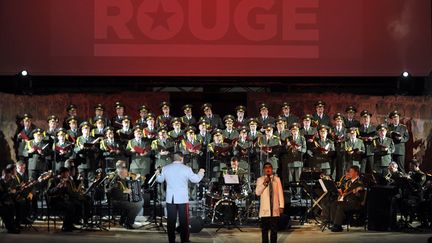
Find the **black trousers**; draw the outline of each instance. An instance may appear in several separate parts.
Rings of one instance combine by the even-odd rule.
[[[181,242],[185,242],[189,240],[189,205],[188,203],[178,204],[171,203],[167,203],[167,228],[169,241],[170,243],[174,243],[175,241],[175,227],[177,219],[177,214],[179,218],[180,228],[181,232],[180,233]]]
[[[331,206],[333,206],[331,211],[332,215],[332,222],[336,225],[341,225],[345,222],[346,216],[347,213],[352,211],[359,210],[361,209],[361,205],[359,203],[353,202],[341,201],[337,201]]]
[[[120,222],[125,223],[129,225],[133,225],[136,217],[142,208],[143,206],[143,201],[135,202],[123,201],[113,200],[112,203],[113,208],[120,210],[121,214],[121,218]]]
[[[271,242],[272,243],[276,243],[277,241],[277,234],[279,223],[279,218],[281,217],[262,217],[261,220],[262,238],[262,242],[265,243]],[[268,233],[270,229],[270,242],[269,239]]]
[[[403,155],[393,154],[392,156],[392,160],[396,162],[400,171],[404,173],[406,172],[405,169],[405,155]]]

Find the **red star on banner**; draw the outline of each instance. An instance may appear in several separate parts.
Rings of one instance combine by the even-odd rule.
[[[147,13],[153,20],[152,27],[151,25],[151,30],[153,30],[159,26],[165,28],[166,30],[170,30],[169,29],[168,19],[172,17],[175,13],[176,12],[169,12],[164,9],[160,1],[157,9],[155,12],[151,12]]]

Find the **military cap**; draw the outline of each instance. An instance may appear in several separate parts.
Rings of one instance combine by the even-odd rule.
[[[289,129],[291,130],[296,129],[300,129],[300,124],[298,123],[295,123],[291,124],[291,125]]]
[[[258,124],[258,122],[256,118],[250,118],[247,123],[250,125],[251,124],[256,124],[254,125]]]
[[[190,110],[194,107],[190,104],[187,104],[183,106],[182,108],[183,112],[185,110]]]
[[[388,128],[386,124],[382,123],[378,125],[376,129],[377,131],[384,130],[388,130]]]
[[[122,108],[126,108],[125,107],[121,102],[117,101],[114,106],[116,109]]]
[[[149,110],[147,106],[145,105],[141,105],[138,110],[139,111],[148,111]]]
[[[200,124],[208,125],[209,125],[209,124],[206,119],[202,118],[198,120],[200,121],[197,122],[197,125],[202,125]]]
[[[366,116],[370,116],[371,118],[372,114],[372,113],[367,110],[363,110],[362,112],[361,110],[360,116],[362,117]]]
[[[245,112],[246,111],[246,107],[242,105],[240,105],[235,108],[235,109],[237,112],[240,111]]]
[[[99,110],[104,111],[105,109],[105,107],[100,103],[99,103],[95,105],[94,108],[95,110]]]
[[[21,119],[24,120],[28,120],[33,118],[31,114],[25,113],[22,117]]]
[[[160,108],[166,107],[170,107],[170,103],[169,103],[165,101],[164,101],[160,103]]]
[[[188,132],[193,132],[193,134],[196,130],[196,128],[192,126],[188,126],[185,128],[185,132],[190,133]]]
[[[69,116],[66,120],[67,123],[69,123],[73,121],[77,122],[78,121],[76,117],[74,116]]]
[[[80,125],[80,129],[84,128],[85,127],[90,128],[91,126],[89,122],[85,121],[83,121]]]
[[[351,127],[348,129],[348,133],[357,133],[358,132],[358,128],[356,127]]]
[[[317,107],[324,107],[326,105],[324,101],[320,100],[318,101],[314,104],[316,108]]]
[[[223,135],[223,131],[220,129],[215,129],[212,134],[214,136],[219,135]]]
[[[356,113],[357,111],[357,109],[353,106],[351,105],[347,107],[345,111],[345,112],[349,113],[347,112],[351,112]]]
[[[59,120],[57,116],[53,115],[49,115],[51,116],[48,116],[47,121],[48,122],[52,120],[56,121],[54,122],[58,122],[58,120]]]
[[[291,104],[287,102],[283,102],[281,106],[281,108],[287,108],[291,107]]]
[[[130,123],[131,119],[129,116],[125,115],[124,117],[123,115],[122,122],[125,120],[128,120]]]
[[[181,119],[178,117],[174,117],[173,119],[172,117],[171,124],[180,123],[181,125]]]
[[[104,132],[105,134],[109,131],[110,131],[114,132],[114,128],[110,126],[106,126],[108,127],[104,128]]]
[[[155,115],[152,113],[148,113],[146,116],[146,120],[154,119],[153,120],[155,119]]]
[[[204,103],[201,108],[201,109],[205,111],[205,110],[213,108],[211,107],[213,106],[209,103]]]
[[[235,119],[234,116],[230,115],[227,115],[223,118],[224,122],[225,122],[229,121],[230,119],[232,123]]]
[[[56,134],[58,135],[62,134],[63,135],[67,134],[67,133],[66,129],[62,128],[58,128],[60,129],[57,129]]]
[[[318,126],[318,131],[325,130],[327,130],[328,132],[329,128],[327,125],[322,124]]]
[[[248,128],[245,126],[243,126],[239,128],[238,131],[238,132],[242,132],[247,133],[248,132]]]
[[[343,119],[343,115],[342,114],[338,112],[339,113],[337,113],[333,116],[333,120],[339,119],[337,118]]]
[[[132,131],[136,132],[134,131],[138,130],[142,131],[142,127],[139,125],[135,125],[132,129]]]
[[[397,116],[401,116],[401,114],[396,110],[395,110],[391,112],[390,111],[389,118],[393,118]]]
[[[96,122],[100,121],[105,122],[104,119],[104,117],[100,116],[96,116],[95,121]]]
[[[267,104],[263,103],[262,103],[258,106],[259,108],[259,110],[265,109],[269,109],[268,108]]]
[[[307,114],[303,116],[302,119],[303,120],[312,120],[312,115],[308,114]]]
[[[66,109],[67,112],[74,110],[78,109],[77,108],[77,106],[73,104],[69,104]]]
[[[162,126],[158,128],[158,132],[168,132],[168,127],[166,126]]]
[[[44,130],[40,128],[37,128],[32,131],[32,135],[37,135],[35,134],[43,135],[44,134]]]

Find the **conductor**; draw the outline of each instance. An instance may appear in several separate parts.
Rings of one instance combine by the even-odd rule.
[[[175,242],[175,227],[178,213],[181,233],[180,232],[181,242],[187,242],[189,238],[189,206],[188,183],[189,181],[193,183],[198,183],[202,180],[205,170],[201,168],[197,174],[193,173],[192,168],[183,164],[184,155],[180,152],[175,152],[173,155],[173,162],[167,166],[163,167],[161,172],[157,171],[156,173],[160,173],[155,180],[162,184],[165,180],[167,184],[166,195],[167,219],[167,227],[169,242]]]

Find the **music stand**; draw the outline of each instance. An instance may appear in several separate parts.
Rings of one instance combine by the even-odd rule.
[[[304,224],[305,223],[307,219],[309,214],[312,210],[313,203],[315,202],[313,190],[312,186],[316,185],[316,181],[318,181],[322,172],[318,170],[316,170],[312,168],[313,169],[308,169],[303,171],[300,176],[300,184],[302,187],[305,194],[310,201],[310,205],[308,205],[308,202],[306,198],[306,207],[309,207],[308,208],[301,218],[300,223],[300,224]],[[316,219],[314,220],[318,222]]]
[[[160,219],[158,222],[157,217],[157,213],[158,211],[163,212],[162,202],[161,201],[161,197],[162,191],[161,187],[164,185],[156,182],[157,172],[157,170],[155,173],[149,181],[148,183],[149,187],[148,190],[152,192],[153,194],[153,212],[151,224],[155,224],[149,227],[149,229],[156,229],[157,231],[161,231],[166,232],[166,230],[162,222],[163,220],[163,213],[160,215]],[[141,228],[147,225],[144,225],[139,228]]]
[[[108,231],[108,229],[102,225],[102,209],[100,208],[102,205],[102,199],[98,199],[96,203],[95,196],[95,195],[97,188],[104,185],[104,183],[108,178],[108,176],[101,177],[97,180],[85,191],[84,195],[88,195],[90,192],[90,199],[92,208],[91,219],[90,223],[89,223],[85,226],[83,226],[82,230],[87,230],[98,229],[102,231]],[[95,223],[95,216],[94,212],[97,211],[95,206],[99,206],[99,221]]]

